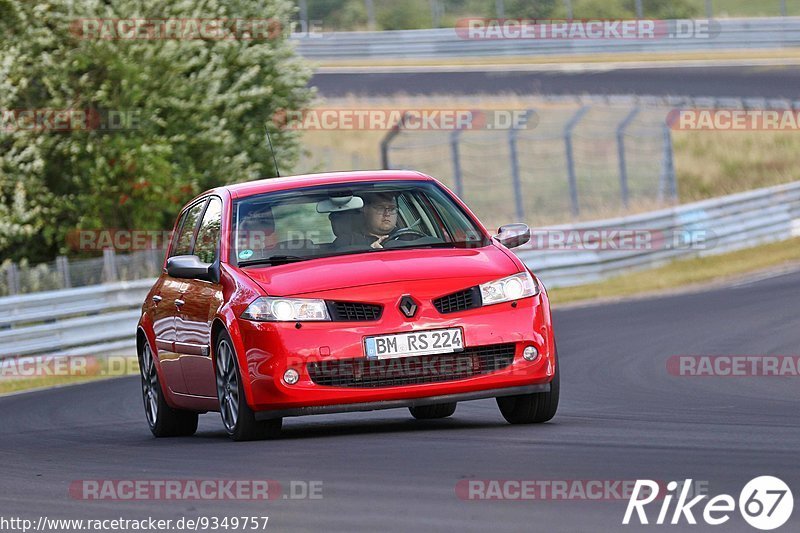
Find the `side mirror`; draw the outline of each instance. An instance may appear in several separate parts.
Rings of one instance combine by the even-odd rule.
[[[515,223],[502,226],[499,228],[498,233],[495,237],[499,242],[508,248],[514,248],[522,245],[530,241],[531,237],[531,230],[526,224],[520,223]]]
[[[173,277],[183,279],[198,279],[208,281],[213,281],[213,265],[209,263],[205,263],[201,262],[198,256],[194,255],[173,256],[167,260],[167,273]]]

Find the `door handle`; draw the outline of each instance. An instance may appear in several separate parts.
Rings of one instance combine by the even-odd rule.
[[[180,299],[176,299],[175,301],[175,305],[178,307],[182,307],[185,303],[185,301]]]
[[[152,297],[153,302],[157,304],[161,302],[162,301],[162,297],[160,295],[156,295]]]

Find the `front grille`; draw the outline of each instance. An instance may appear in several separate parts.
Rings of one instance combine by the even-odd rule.
[[[433,300],[433,304],[440,314],[444,314],[456,312],[479,307],[482,305],[482,301],[479,287],[478,286],[447,295]]]
[[[516,344],[510,343],[468,348],[462,352],[378,360],[361,358],[307,363],[307,369],[311,379],[317,385],[337,387],[360,388],[376,388],[442,382],[468,378],[489,373],[506,368],[513,362]]]
[[[352,302],[328,301],[327,304],[329,312],[333,321],[376,321],[381,318],[383,307],[380,305]]]

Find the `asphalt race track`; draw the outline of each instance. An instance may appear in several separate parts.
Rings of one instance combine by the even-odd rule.
[[[510,93],[519,94],[619,94],[775,98],[797,98],[797,89],[800,84],[800,67],[759,67],[726,66],[722,67],[685,67],[622,69],[594,71],[517,72],[513,71],[489,72],[475,71],[399,73],[316,73],[308,85],[316,86],[321,96],[332,97],[349,95],[379,96],[397,94],[420,95],[465,95]]]
[[[66,518],[167,517],[270,515],[270,531],[566,531],[754,531],[736,511],[726,526],[621,526],[626,501],[465,501],[456,496],[455,485],[462,479],[591,480],[694,480],[707,482],[710,495],[725,493],[737,498],[746,481],[761,475],[777,475],[800,495],[800,382],[797,377],[681,377],[668,374],[665,361],[673,354],[796,354],[800,353],[800,272],[705,292],[556,311],[555,324],[562,364],[562,403],[553,422],[538,426],[507,426],[492,400],[462,403],[451,420],[415,422],[405,410],[288,419],[280,440],[237,444],[227,440],[217,413],[202,416],[199,434],[192,438],[155,440],[146,428],[137,377],[0,398],[0,506],[3,516]],[[75,479],[203,479],[274,479],[286,486],[292,480],[322,480],[324,498],[315,500],[233,501],[84,501],[69,498],[68,488]],[[800,514],[796,504],[793,519],[779,531],[796,531]],[[649,517],[654,520],[659,507],[653,507]]]

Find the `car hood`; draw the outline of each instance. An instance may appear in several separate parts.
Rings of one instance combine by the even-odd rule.
[[[323,258],[277,266],[249,267],[241,269],[270,296],[290,296],[322,291],[403,281],[431,280],[457,278],[474,278],[479,283],[518,273],[517,265],[498,247],[491,245],[478,249],[416,249],[383,251]]]

